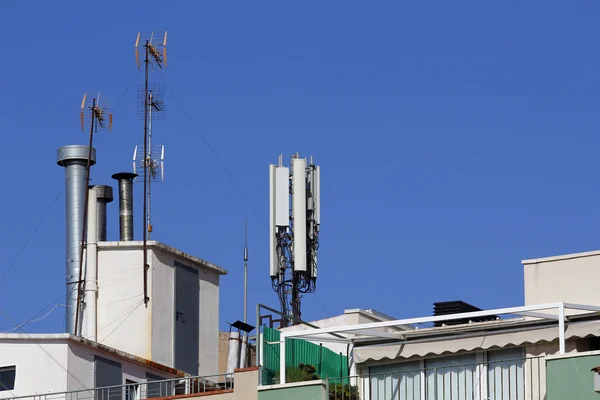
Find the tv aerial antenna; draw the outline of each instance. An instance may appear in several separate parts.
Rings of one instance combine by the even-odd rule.
[[[79,317],[81,313],[83,258],[83,253],[87,237],[88,202],[90,181],[92,150],[94,134],[104,131],[110,132],[112,128],[113,117],[110,108],[110,103],[107,98],[99,93],[84,93],[80,110],[80,123],[82,132],[89,131],[89,141],[86,171],[86,185],[82,229],[79,264],[78,281],[69,284],[77,284],[77,300],[75,314],[75,323],[73,333],[78,336],[79,326]]]
[[[147,256],[147,244],[148,234],[151,227],[149,220],[149,209],[148,205],[150,194],[150,186],[149,171],[151,176],[157,172],[154,163],[157,159],[160,170],[161,181],[164,161],[164,146],[159,153],[162,158],[155,159],[156,153],[152,153],[151,138],[152,115],[162,115],[159,105],[165,105],[158,93],[151,92],[149,82],[149,68],[156,68],[162,69],[166,67],[166,55],[167,31],[153,31],[151,32],[138,32],[135,44],[135,52],[138,69],[142,69],[142,63],[144,64],[145,76],[143,88],[143,111],[144,129],[143,152],[140,159],[143,169],[143,181],[144,185],[143,206],[143,270],[144,304],[147,306],[149,300],[148,293],[147,277],[149,268]],[[137,147],[134,151],[134,172],[138,161]]]
[[[133,154],[133,172],[137,174],[136,182],[143,182],[144,180],[140,173],[142,169],[146,166],[148,171],[147,180],[145,188],[147,199],[147,208],[146,223],[147,239],[150,239],[153,228],[151,221],[151,190],[152,182],[162,182],[164,179],[164,164],[165,150],[164,145],[153,144],[153,120],[164,119],[164,84],[151,84],[148,90],[148,103],[146,99],[145,85],[140,85],[138,92],[138,119],[144,119],[148,114],[148,130],[146,152],[143,145],[135,146]],[[146,103],[148,108],[146,113]]]

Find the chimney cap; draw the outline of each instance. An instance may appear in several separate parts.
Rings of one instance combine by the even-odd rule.
[[[89,146],[85,145],[69,145],[60,147],[57,151],[57,164],[60,166],[65,166],[68,161],[87,161],[89,152]],[[96,162],[96,149],[92,146],[90,165],[94,165]]]
[[[112,186],[108,185],[91,185],[90,188],[91,190],[92,188],[96,190],[98,200],[103,200],[107,203],[109,203],[113,201],[113,190]]]
[[[119,172],[121,173],[116,173],[112,175],[112,178],[117,180],[128,179],[132,179],[138,176],[139,175],[134,173],[128,172]]]

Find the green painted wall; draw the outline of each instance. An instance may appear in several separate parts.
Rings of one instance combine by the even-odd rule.
[[[275,389],[263,390],[259,391],[258,396],[258,400],[321,400],[325,398],[325,389],[320,385],[315,385],[309,386],[292,387]]]
[[[547,374],[547,400],[563,400],[567,399],[586,400],[600,400],[600,394],[594,391],[594,374],[591,369],[600,365],[600,355],[586,356],[564,358],[551,360],[547,360],[546,366]]]

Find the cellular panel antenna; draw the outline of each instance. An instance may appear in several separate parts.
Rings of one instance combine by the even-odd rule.
[[[67,305],[72,307],[67,309],[67,314],[74,312],[75,314],[73,322],[68,316],[67,329],[75,335],[80,333],[81,325],[79,320],[82,310],[82,299],[85,288],[82,288],[83,279],[82,275],[83,271],[83,253],[86,241],[86,237],[88,213],[88,202],[91,166],[93,162],[93,144],[94,134],[104,131],[111,132],[113,118],[110,109],[110,103],[107,98],[99,93],[84,93],[80,110],[80,122],[82,132],[89,131],[89,141],[86,171],[86,179],[85,194],[83,206],[83,215],[80,247],[79,256],[79,265],[77,270],[68,271],[68,278],[76,276],[78,277],[76,281],[67,282]],[[75,283],[77,289],[73,291]],[[73,294],[76,294],[76,301],[75,301]]]
[[[283,156],[280,155],[278,165],[270,165],[270,276],[273,289],[278,295],[285,326],[296,325],[301,319],[301,298],[303,294],[316,292],[317,268],[317,253],[319,246],[320,216],[320,167],[314,165],[311,158],[309,164],[305,158],[300,158],[299,153],[291,156],[291,168],[283,166]]]
[[[149,267],[147,257],[147,240],[150,227],[149,220],[148,204],[151,178],[149,180],[149,175],[154,171],[152,154],[152,150],[149,146],[149,133],[151,129],[152,113],[160,115],[161,111],[162,100],[157,93],[153,93],[149,84],[149,67],[163,69],[166,65],[166,55],[167,31],[153,31],[148,33],[140,32],[138,33],[135,44],[135,52],[137,65],[139,70],[144,64],[145,77],[143,91],[143,116],[144,124],[143,151],[142,155],[144,191],[143,200],[143,270],[144,303],[147,307],[149,301],[147,279]],[[137,151],[134,149],[134,160],[138,159]],[[164,148],[161,154],[164,155]],[[134,161],[134,169],[136,165]]]

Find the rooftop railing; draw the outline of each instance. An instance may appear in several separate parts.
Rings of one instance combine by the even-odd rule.
[[[97,388],[55,393],[29,395],[10,398],[10,400],[144,400],[169,396],[198,394],[212,391],[234,389],[233,373],[219,375],[190,377],[132,383],[123,385],[109,386]]]

